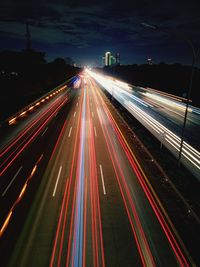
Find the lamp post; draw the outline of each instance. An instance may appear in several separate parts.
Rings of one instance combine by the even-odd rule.
[[[194,74],[195,70],[195,66],[199,52],[200,51],[198,48],[197,51],[196,51],[192,43],[188,39],[188,42],[186,42],[190,45],[192,52],[192,62],[191,73],[189,85],[186,97],[186,105],[183,124],[181,135],[180,149],[179,151],[178,162],[180,165],[182,153],[184,141],[185,130],[186,126],[188,111],[188,110],[190,99],[192,89]]]
[[[190,103],[191,90],[192,90],[195,67],[200,50],[200,48],[199,48],[196,50],[192,42],[188,39],[180,38],[176,35],[175,37],[178,39],[181,39],[186,42],[189,46],[192,52],[192,59],[191,72],[189,86],[186,95],[186,103],[185,101],[186,106],[185,111],[183,125],[182,129],[181,134],[180,148],[178,158],[178,164],[180,165],[182,154],[183,147],[184,141],[185,131],[187,119],[189,103]],[[146,27],[150,28],[154,30],[158,30],[165,33],[169,35],[173,35],[168,32],[159,28],[159,27],[144,22],[140,24]]]

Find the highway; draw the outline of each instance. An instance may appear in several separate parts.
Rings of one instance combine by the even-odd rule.
[[[101,88],[105,90],[115,99],[133,116],[146,128],[168,149],[173,153],[177,159],[179,156],[182,132],[183,122],[185,114],[185,103],[183,98],[178,97],[164,93],[148,88],[135,87],[112,77],[103,75],[87,69],[87,73],[93,77],[99,84]],[[188,113],[184,135],[183,147],[181,157],[181,162],[200,180],[200,144],[199,140],[200,122],[200,109],[189,105]]]
[[[1,218],[1,237],[8,244],[15,228],[20,229],[19,224],[23,226],[14,246],[10,251],[8,266],[120,266],[191,266],[192,263],[163,207],[136,159],[105,101],[105,97],[97,83],[85,73],[80,88],[73,91],[74,96],[69,109],[68,95],[65,90],[43,109],[31,121],[31,129],[29,123],[3,150],[1,156],[1,203],[4,214]],[[29,194],[34,196],[30,206],[24,207],[29,201]],[[26,216],[23,215],[25,209],[28,210]]]

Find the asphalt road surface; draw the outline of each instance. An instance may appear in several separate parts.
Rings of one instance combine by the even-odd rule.
[[[28,209],[27,216],[22,216],[24,220],[22,229],[10,254],[8,266],[94,266],[124,266],[167,266],[191,266],[191,262],[182,243],[178,238],[175,230],[156,195],[126,141],[104,100],[104,96],[99,87],[92,78],[85,76],[79,89],[73,90],[74,97],[69,110],[67,93],[62,93],[32,121],[30,129],[26,127],[16,135],[11,147],[1,157],[1,202],[3,213],[1,217],[1,238],[8,239],[14,234],[13,230],[20,220],[20,213],[30,192],[35,191],[35,197]]]

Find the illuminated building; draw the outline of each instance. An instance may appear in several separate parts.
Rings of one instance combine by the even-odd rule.
[[[116,57],[115,57],[110,53],[112,52],[106,52],[104,57],[103,58],[103,65],[106,66],[112,66],[116,64],[119,64],[120,60],[120,58],[119,53],[116,53]]]

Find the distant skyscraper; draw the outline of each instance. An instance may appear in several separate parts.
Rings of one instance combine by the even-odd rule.
[[[31,36],[29,28],[29,25],[30,24],[26,23],[26,35],[25,33],[26,41],[26,49],[27,51],[31,49]]]
[[[105,55],[105,66],[110,66],[111,64],[111,52],[106,52]]]
[[[112,66],[116,64],[116,58],[110,53],[112,52],[106,52],[104,57],[103,58],[104,66]]]
[[[120,54],[121,53],[117,52],[115,58],[116,63],[115,61],[116,65],[120,65]]]

